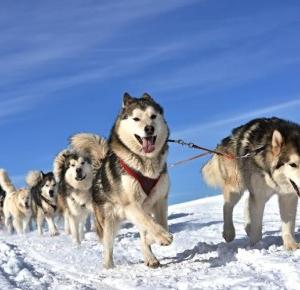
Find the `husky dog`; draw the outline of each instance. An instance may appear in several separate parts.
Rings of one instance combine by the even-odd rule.
[[[59,197],[58,195],[59,206],[62,210],[64,215],[65,229],[67,234],[71,233],[73,239],[76,243],[80,244],[84,237],[84,226],[88,215],[92,210],[92,195],[91,190],[94,176],[93,173],[93,168],[89,157],[80,154],[73,150],[64,150],[58,154],[54,161],[54,174],[58,183]]]
[[[262,237],[262,223],[265,204],[272,195],[276,193],[278,197],[280,212],[282,223],[282,235],[284,247],[289,250],[294,250],[300,247],[296,241],[294,233],[295,227],[295,222],[300,183],[300,126],[291,122],[273,117],[269,118],[256,119],[244,125],[233,130],[231,136],[225,138],[217,148],[219,151],[236,156],[243,156],[249,154],[248,158],[232,159],[221,156],[215,154],[209,162],[204,166],[202,171],[204,178],[209,185],[221,187],[224,194],[224,205],[223,209],[224,219],[224,226],[223,237],[228,242],[232,241],[235,237],[235,231],[232,218],[233,208],[241,198],[242,192],[249,189],[249,198],[246,204],[246,231],[250,239],[252,245],[259,241]]]
[[[54,222],[54,218],[57,208],[57,190],[56,181],[52,172],[44,173],[41,171],[30,171],[25,179],[30,190],[33,202],[32,205],[34,218],[35,218],[39,234],[43,235],[43,223],[45,218],[49,226],[48,227],[51,236],[57,235],[58,233],[56,226]]]
[[[25,233],[27,230],[32,213],[31,202],[31,195],[29,189],[19,189],[17,190],[10,180],[5,170],[0,169],[0,184],[3,190],[6,192],[6,196],[4,200],[3,206],[3,210],[5,222],[6,227],[9,233],[13,233],[14,228],[18,234]]]
[[[125,92],[123,106],[112,129],[108,143],[108,153],[100,157],[105,159],[96,176],[93,188],[93,202],[96,219],[96,225],[99,238],[103,241],[104,255],[104,268],[113,268],[113,245],[118,226],[122,220],[127,219],[137,226],[141,235],[141,245],[145,263],[148,267],[159,267],[159,262],[152,252],[151,244],[155,242],[164,246],[171,244],[173,237],[168,231],[167,216],[167,204],[169,185],[169,180],[166,163],[168,148],[167,142],[169,134],[169,130],[163,115],[163,109],[146,93],[140,98],[134,98]],[[76,135],[71,138],[71,144],[77,151],[98,151],[100,155],[105,152],[93,135]]]

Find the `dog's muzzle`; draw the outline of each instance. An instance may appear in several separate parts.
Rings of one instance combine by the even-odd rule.
[[[290,182],[295,190],[299,198],[300,198],[300,191],[298,187],[294,181],[290,179],[289,178]]]

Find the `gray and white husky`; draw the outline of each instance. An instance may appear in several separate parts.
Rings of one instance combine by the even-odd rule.
[[[118,226],[122,220],[127,219],[138,227],[141,237],[141,246],[145,264],[150,267],[159,267],[159,262],[152,252],[150,244],[155,243],[165,246],[171,244],[173,237],[168,231],[167,214],[169,183],[166,161],[168,150],[167,142],[169,134],[169,130],[163,115],[163,108],[146,93],[140,98],[134,98],[125,92],[123,106],[111,131],[107,150],[103,150],[103,146],[99,146],[95,135],[81,134],[71,137],[71,146],[81,152],[99,152],[98,157],[103,159],[102,165],[98,171],[93,185],[93,202],[96,220],[97,233],[103,242],[104,254],[104,268],[113,268],[113,245]]]
[[[58,195],[57,184],[53,172],[44,173],[41,171],[31,171],[27,174],[26,181],[28,186],[31,193],[32,199],[32,205],[33,215],[36,221],[37,227],[39,234],[43,235],[43,227],[44,219],[46,219],[48,226],[49,231],[51,236],[54,236],[58,234],[57,228],[54,222],[54,218],[57,212],[57,193]]]
[[[230,136],[222,140],[221,144],[217,148],[219,151],[237,156],[242,156],[255,151],[257,153],[247,158],[237,159],[231,159],[218,155],[214,155],[204,167],[202,171],[204,178],[209,185],[221,187],[224,194],[224,205],[223,209],[224,219],[224,226],[223,237],[228,242],[232,241],[235,237],[235,232],[232,217],[234,207],[240,199],[242,194],[245,190],[249,190],[249,198],[247,202],[245,211],[246,215],[246,231],[250,238],[251,244],[254,244],[262,238],[262,224],[264,208],[266,203],[271,196],[276,193],[278,197],[280,212],[282,223],[282,235],[284,247],[289,250],[294,250],[300,247],[296,241],[294,233],[295,229],[295,222],[300,183],[300,125],[280,119],[275,118],[268,118],[256,119],[244,125],[233,130]]]
[[[84,226],[89,213],[93,211],[92,206],[92,195],[91,191],[93,179],[94,178],[93,169],[90,158],[75,151],[66,149],[58,154],[54,161],[54,174],[58,183],[58,203],[59,211],[63,212],[65,227],[65,231],[68,235],[71,231],[71,235],[75,243],[80,244],[84,238]]]

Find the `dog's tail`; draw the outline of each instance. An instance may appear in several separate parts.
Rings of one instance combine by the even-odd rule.
[[[15,186],[14,186],[9,177],[7,173],[4,169],[0,169],[0,184],[4,191],[8,194],[15,192],[16,190]]]
[[[224,183],[224,179],[222,175],[220,162],[223,162],[217,154],[214,154],[212,158],[203,166],[202,171],[202,175],[205,181],[209,186],[216,187],[222,187],[223,183]]]
[[[42,182],[42,173],[39,171],[30,171],[27,175],[26,177],[26,181],[27,185],[31,188],[36,186],[41,180]]]
[[[71,148],[73,148],[78,152],[81,154],[88,155],[92,158],[93,163],[101,163],[101,162],[105,157],[108,151],[108,144],[106,140],[102,137],[95,134],[82,133],[74,135],[69,139]]]
[[[53,165],[53,173],[57,182],[59,182],[63,180],[63,177],[65,169],[65,161],[67,157],[70,153],[70,150],[66,149],[64,150],[63,150],[55,157]]]

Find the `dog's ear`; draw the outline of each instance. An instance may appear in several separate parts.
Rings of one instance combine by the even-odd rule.
[[[40,171],[40,175],[42,179],[43,178],[47,175],[42,171]]]
[[[272,137],[272,152],[274,156],[278,156],[280,154],[284,140],[282,135],[278,130],[274,130]]]
[[[149,101],[153,101],[153,99],[149,94],[145,92],[142,97],[142,99],[149,100]]]
[[[135,99],[128,94],[130,93],[125,92],[123,98],[123,108],[127,107],[131,104],[132,104],[134,100]]]

